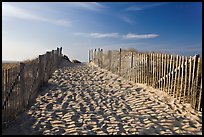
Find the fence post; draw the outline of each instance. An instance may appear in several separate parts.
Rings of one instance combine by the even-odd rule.
[[[58,61],[58,54],[56,49],[55,51],[55,65],[57,68],[58,63],[57,65]]]
[[[184,60],[184,56],[182,56],[182,59],[181,66],[182,64],[181,68],[182,66],[181,71],[181,76],[180,89],[179,98],[179,102],[181,102],[181,97],[183,89],[183,85],[184,85],[183,81],[184,77],[184,69],[185,65],[184,62],[185,64]]]
[[[201,111],[202,110],[202,107],[201,107],[202,106],[202,73],[201,73],[201,76],[200,76],[200,88],[199,88],[198,111]],[[201,65],[201,62],[200,65]],[[201,69],[203,69],[201,68]],[[201,71],[202,72],[202,70]],[[202,67],[202,66],[201,67]]]
[[[88,50],[88,54],[89,64],[90,62],[90,50]]]
[[[97,53],[97,64],[99,68],[100,66],[100,48],[98,48]]]
[[[133,68],[133,51],[131,51],[131,60],[130,64],[131,62],[130,67]]]
[[[103,68],[103,49],[101,49],[101,68]]]
[[[62,54],[62,47],[60,47],[60,57]]]
[[[156,55],[156,61],[157,63],[155,71],[156,69],[156,79],[157,83],[155,87],[159,89],[160,84],[159,84],[158,80],[159,80],[160,66],[159,64],[160,62],[160,57],[158,52]]]
[[[20,65],[20,90],[22,97],[22,104],[23,108],[22,106],[23,109],[27,104],[26,103],[27,101],[25,99],[25,87],[24,74],[24,70],[25,64],[21,62]]]
[[[176,67],[175,65],[176,70],[175,74],[173,80],[174,78],[174,86],[173,93],[173,97],[175,97],[175,95],[177,84],[177,76],[178,68],[177,70],[179,61],[179,56],[177,54],[176,59]]]
[[[39,74],[40,86],[43,82],[44,76],[44,70],[43,67],[44,69],[43,64],[43,56],[45,55],[39,55]]]
[[[168,76],[168,85],[167,92],[169,95],[171,88],[171,83],[172,85],[171,81],[171,77],[172,79],[171,72]],[[169,72],[170,72],[175,68],[172,68],[173,61],[173,57],[174,56],[170,55],[170,65]]]
[[[163,77],[164,77],[163,81],[163,85],[162,90],[165,91],[166,91],[166,75],[167,71],[166,73],[167,66],[166,68],[167,64],[167,54],[164,54],[164,58],[163,63],[164,61],[164,65],[163,70],[164,68],[163,73]]]
[[[187,73],[188,75],[188,59],[189,58],[185,57],[185,71],[184,75],[185,73],[184,79],[185,77],[185,81],[184,84],[185,82],[184,89],[184,93],[183,102],[185,102],[186,96],[187,86],[187,84],[188,80],[187,82],[188,77]]]
[[[51,71],[52,73],[55,68],[54,63],[54,50],[52,50],[51,55]]]
[[[49,57],[48,59],[49,55],[49,52],[46,52],[45,57],[45,64],[44,77],[44,82],[46,82],[48,78],[47,79],[48,76],[48,72],[49,74],[48,70],[49,66],[48,63]]]
[[[120,47],[119,52],[119,76],[121,76],[121,53],[122,51]]]
[[[180,55],[179,59],[178,70],[178,75],[177,73],[178,76],[176,81],[177,81],[176,94],[176,99],[178,99],[179,91],[180,85],[179,87],[180,83],[180,79],[181,69],[181,65],[182,57]]]
[[[151,79],[149,70],[150,68],[149,69],[150,65],[149,58],[149,54],[147,54],[147,61],[146,74],[147,74],[146,78],[147,82],[147,85],[150,85],[150,81]]]
[[[153,74],[152,86],[155,87],[155,80],[156,82],[155,76],[155,72],[156,74],[155,69],[156,61],[155,57],[155,53],[152,53],[152,69],[153,71],[152,76]]]
[[[197,87],[197,80],[196,76],[198,72],[197,69],[198,71],[198,60],[199,56],[197,53],[194,57],[193,70],[192,85],[191,91],[192,93],[192,97],[191,98],[192,102],[192,106],[195,110],[195,101],[196,103],[195,99],[196,101]]]
[[[201,77],[200,76],[200,72],[202,73],[202,70],[200,71],[201,67],[200,65],[201,63],[201,59],[198,54],[197,62],[197,66],[196,73],[197,73],[196,78],[195,90],[196,92],[195,96],[196,98],[194,104],[195,102],[195,107],[198,106],[198,102],[199,100],[197,99],[200,99],[196,97],[199,96],[199,91],[198,93],[199,90],[199,85],[200,87],[199,83],[200,84],[199,82],[202,80],[199,80],[203,78]]]
[[[96,57],[97,53],[96,49],[95,48],[94,55],[94,63],[96,66],[97,55]]]
[[[91,50],[91,60],[93,63],[93,57],[94,59],[93,55],[94,53],[93,52],[95,51]]]

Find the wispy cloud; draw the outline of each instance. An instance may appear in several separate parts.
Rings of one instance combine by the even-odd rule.
[[[129,39],[143,39],[154,38],[160,36],[157,34],[134,34],[130,33],[126,35],[122,38]]]
[[[89,37],[96,38],[114,38],[119,37],[121,36],[117,33],[87,33],[77,32],[79,33],[74,33],[74,35],[79,36]]]
[[[102,9],[107,8],[107,7],[97,2],[62,2],[68,6],[74,7],[86,10],[99,11]]]
[[[89,35],[95,38],[114,38],[119,37],[118,33],[92,33]]]
[[[120,15],[119,17],[125,22],[129,24],[133,24],[135,22],[132,20],[128,17],[124,15]]]
[[[160,3],[156,3],[141,5],[136,5],[128,7],[126,10],[131,11],[137,11],[144,10],[150,8],[161,6],[165,4],[167,4],[167,2],[158,2]]]
[[[77,32],[79,33],[74,33],[74,35],[79,36],[89,37],[96,38],[116,38],[131,39],[145,39],[154,38],[160,36],[157,34],[137,34],[129,33],[125,35],[124,35],[117,33],[87,33]]]
[[[67,27],[71,26],[71,22],[65,19],[52,19],[48,18],[38,15],[33,12],[29,10],[26,10],[10,4],[5,4],[5,2],[2,6],[2,15],[8,17],[12,17],[25,20],[32,20],[37,21],[46,22],[62,26],[66,26]]]

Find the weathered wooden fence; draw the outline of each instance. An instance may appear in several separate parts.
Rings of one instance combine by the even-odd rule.
[[[9,122],[15,119],[16,116],[26,108],[33,99],[34,99],[38,92],[39,88],[44,82],[48,81],[49,78],[53,71],[55,70],[61,59],[62,53],[62,48],[57,48],[57,50],[53,50],[50,52],[46,52],[46,54],[41,55],[37,58],[27,63],[21,63],[17,66],[13,68],[2,70],[2,125],[4,126]]]
[[[133,51],[120,49],[119,51],[114,50],[104,51],[102,49],[89,50],[89,61],[95,64],[104,69],[106,69],[127,79],[135,82],[145,84],[164,91],[172,96],[182,103],[190,103],[193,108],[198,111],[202,111],[202,63],[201,58],[197,55],[190,57],[181,56],[158,53],[144,53]]]

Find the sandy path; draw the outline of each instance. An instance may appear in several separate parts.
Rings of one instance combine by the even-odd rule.
[[[202,134],[202,115],[193,112],[186,106],[179,105],[167,95],[160,91],[152,89],[141,84],[135,84],[109,72],[89,65],[73,65],[70,67],[66,67],[66,63],[64,61],[58,70],[54,72],[50,80],[29,110],[19,116],[9,128],[2,133],[5,134],[24,134],[65,135],[74,134],[78,135],[93,134],[149,134],[170,134]],[[178,111],[183,109],[183,112]],[[71,66],[68,63],[67,66]]]

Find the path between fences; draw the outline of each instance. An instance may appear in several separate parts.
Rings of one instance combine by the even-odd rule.
[[[47,84],[40,90],[42,90],[31,107],[26,111],[18,116],[16,120],[5,130],[3,131],[3,135],[14,134],[22,134],[65,135],[74,134],[78,135],[97,134],[144,134],[198,134],[202,135],[202,115],[195,112],[188,104],[182,106],[164,92],[146,86],[141,84],[135,84],[105,70],[99,68],[90,63],[74,65],[72,65],[64,60],[61,63],[59,67],[52,75]]]

